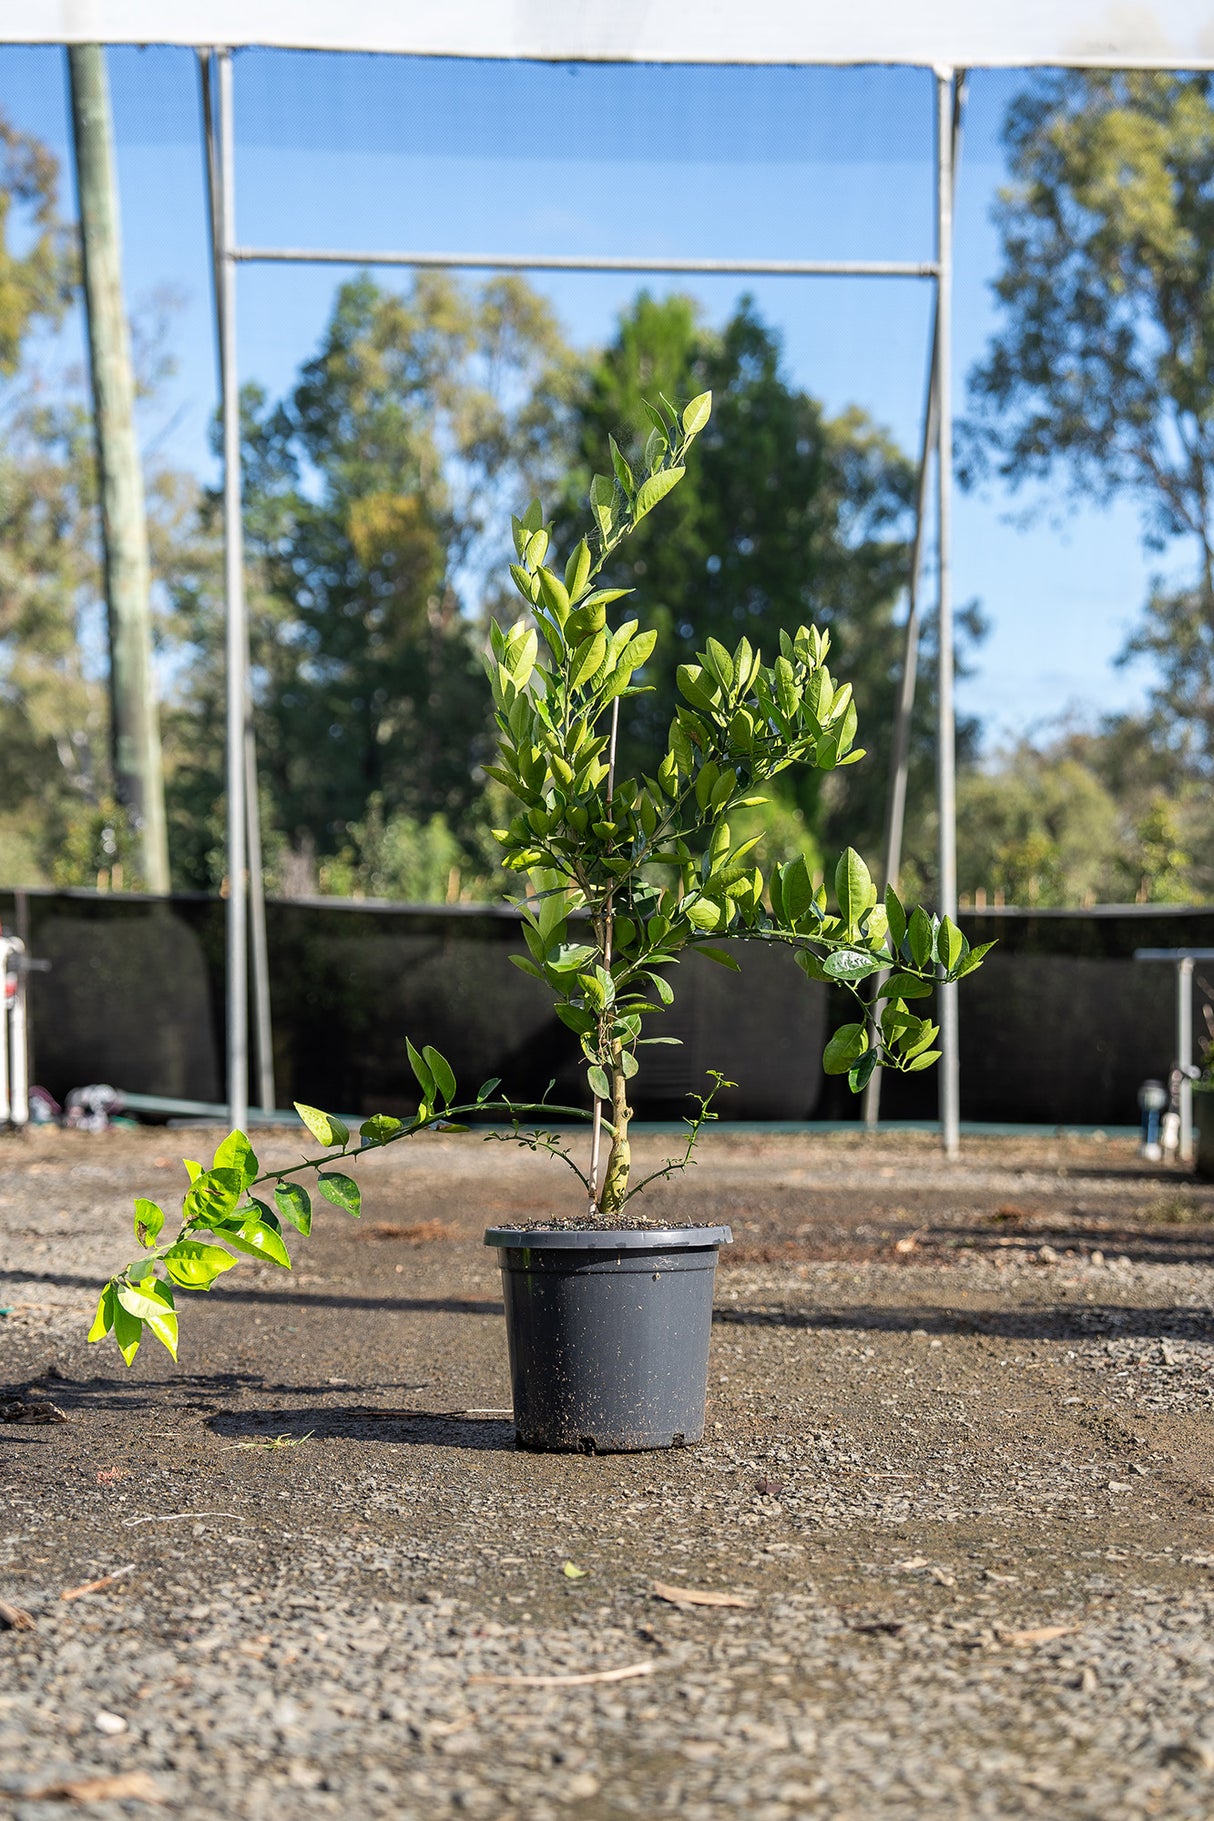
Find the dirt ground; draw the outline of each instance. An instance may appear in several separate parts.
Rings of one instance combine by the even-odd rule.
[[[164,1131],[24,1134],[0,1140],[0,1404],[53,1405],[66,1421],[1,1423],[0,1815],[44,1821],[74,1806],[96,1816],[369,1817],[559,1821],[950,1817],[1209,1817],[1214,1798],[1214,1187],[1144,1166],[1124,1140],[971,1140],[951,1165],[928,1138],[708,1135],[697,1170],[649,1193],[653,1211],[732,1224],[736,1240],[719,1269],[705,1442],[678,1453],[589,1458],[515,1451],[496,1260],[479,1242],[484,1225],[568,1211],[568,1178],[554,1162],[468,1136],[403,1144],[358,1168],[367,1210],[358,1224],[328,1208],[290,1275],[243,1262],[209,1296],[183,1297],[181,1363],[149,1343],[128,1373],[112,1346],[83,1343],[98,1283],[129,1257],[132,1196],[176,1197],[200,1134]],[[711,1607],[658,1598],[654,1581],[747,1602]],[[257,1139],[264,1162],[299,1154],[288,1134]]]

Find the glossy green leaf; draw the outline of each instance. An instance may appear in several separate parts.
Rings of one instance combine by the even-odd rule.
[[[699,433],[707,424],[711,416],[712,404],[712,391],[707,391],[692,399],[684,409],[682,416],[682,427],[685,437],[689,440]]]
[[[205,1225],[214,1220],[225,1218],[235,1207],[243,1191],[244,1186],[242,1174],[229,1168],[201,1172],[194,1180],[183,1201],[183,1214],[187,1224]]]
[[[296,1101],[295,1110],[314,1137],[325,1147],[341,1146],[347,1142],[349,1135],[348,1127],[338,1117]]]
[[[410,1065],[421,1089],[423,1102],[432,1107],[435,1100],[435,1083],[433,1074],[422,1053],[419,1053],[410,1040],[406,1037],[406,1048]]]
[[[897,971],[890,975],[883,989],[884,995],[890,998],[910,999],[928,996],[934,991],[934,982],[905,972]]]
[[[696,943],[695,952],[713,962],[731,971],[741,972],[742,968],[736,959],[725,951],[715,947]]]
[[[242,1131],[237,1130],[229,1133],[216,1150],[211,1168],[233,1169],[241,1176],[242,1187],[246,1187],[257,1177],[259,1169],[258,1160],[247,1137]]]
[[[359,1136],[365,1146],[377,1146],[386,1143],[404,1128],[404,1122],[392,1115],[372,1115],[360,1125]]]
[[[840,1027],[828,1041],[823,1056],[823,1068],[827,1074],[836,1075],[848,1073],[868,1047],[867,1031],[862,1023],[849,1023]]]
[[[835,889],[842,919],[849,932],[856,928],[861,918],[875,901],[876,894],[867,865],[854,849],[848,848],[839,860],[835,875]]]
[[[861,950],[843,949],[832,952],[822,960],[823,973],[830,979],[849,982],[866,978],[880,971],[882,964],[880,960]]]
[[[960,960],[964,951],[965,943],[962,933],[948,916],[944,916],[941,920],[936,939],[936,953],[941,964],[951,972]]]
[[[637,491],[633,504],[634,519],[638,521],[656,506],[677,484],[683,477],[685,471],[682,466],[673,466],[650,475]]]
[[[853,1093],[862,1092],[878,1066],[878,1052],[874,1049],[868,1049],[848,1072],[849,1087]]]
[[[591,1065],[587,1071],[587,1078],[592,1093],[598,1100],[611,1101],[611,1089],[608,1077],[604,1069],[598,1065]]]
[[[318,1185],[321,1195],[332,1204],[357,1218],[361,1211],[361,1194],[358,1184],[350,1176],[337,1172],[319,1172]]]
[[[134,1214],[134,1229],[135,1237],[139,1244],[149,1249],[155,1246],[157,1237],[163,1227],[165,1218],[163,1210],[154,1202],[140,1197],[135,1203]]]
[[[931,920],[921,906],[916,906],[911,915],[908,926],[908,939],[912,957],[918,967],[923,967],[931,960],[934,944],[934,936]]]
[[[90,1342],[100,1341],[114,1327],[115,1295],[114,1285],[111,1281],[104,1286],[99,1298],[93,1322],[86,1338]]]
[[[291,1261],[281,1234],[267,1223],[254,1216],[241,1222],[231,1222],[214,1229],[216,1237],[240,1252],[287,1269],[291,1269]]]
[[[171,1287],[159,1280],[146,1280],[143,1284],[136,1286],[118,1283],[116,1287],[117,1302],[125,1312],[144,1324],[176,1359],[178,1335],[178,1322],[174,1307]]]
[[[310,1197],[304,1186],[292,1181],[280,1181],[275,1188],[275,1204],[280,1214],[304,1236],[311,1232],[312,1214]]]
[[[457,1088],[455,1075],[445,1057],[433,1046],[428,1045],[423,1047],[423,1055],[431,1073],[439,1099],[443,1105],[450,1105],[456,1096]]]
[[[143,1332],[143,1321],[128,1311],[115,1296],[113,1307],[113,1331],[115,1340],[128,1367],[132,1364],[141,1343]]]
[[[163,1261],[166,1269],[174,1282],[184,1288],[195,1290],[208,1290],[217,1277],[236,1264],[231,1254],[220,1246],[187,1239],[176,1242],[164,1255]]]
[[[476,1098],[478,1106],[488,1100],[494,1092],[501,1084],[501,1078],[495,1077],[486,1081],[478,1090]]]

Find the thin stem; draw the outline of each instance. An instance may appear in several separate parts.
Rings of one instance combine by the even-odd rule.
[[[600,1192],[600,1158],[603,1102],[596,1093],[592,1111],[591,1153],[589,1170],[590,1196],[589,1212],[592,1218],[598,1215]],[[619,696],[613,700],[609,745],[606,799],[609,813],[614,790],[619,718]],[[602,939],[603,961],[604,969],[609,972],[611,965],[614,920],[613,905],[614,884],[608,891],[605,900]]]

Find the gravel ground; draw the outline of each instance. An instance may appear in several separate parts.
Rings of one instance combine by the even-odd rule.
[[[133,1194],[171,1195],[195,1133],[26,1134],[0,1141],[0,1399],[57,1407],[66,1422],[0,1424],[0,1597],[17,1625],[0,1631],[0,1815],[43,1821],[79,1806],[98,1816],[250,1817],[712,1818],[1079,1817],[1208,1817],[1214,1810],[1214,1189],[1140,1166],[1128,1143],[975,1140],[953,1166],[922,1138],[707,1137],[698,1171],[648,1198],[676,1218],[729,1219],[738,1239],[719,1271],[706,1442],[680,1453],[584,1459],[515,1452],[495,1261],[479,1243],[481,1227],[565,1207],[566,1182],[549,1160],[453,1137],[398,1147],[360,1169],[368,1213],[355,1225],[329,1209],[289,1276],[247,1263],[183,1310],[181,1364],[148,1347],[128,1374],[112,1350],[82,1343],[98,1282],[127,1257]],[[747,1602],[706,1608],[655,1597],[654,1581]],[[258,1142],[265,1158],[298,1154],[282,1134]],[[528,1682],[617,1670],[618,1680]]]

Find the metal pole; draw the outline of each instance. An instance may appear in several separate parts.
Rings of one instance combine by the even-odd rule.
[[[274,1108],[273,1044],[264,884],[261,854],[260,807],[251,696],[247,682],[251,662],[246,619],[245,665],[246,679],[245,790],[249,875],[249,912],[253,993],[253,1014],[258,1102],[266,1112]],[[220,183],[213,127],[214,110],[210,52],[199,51],[202,108],[205,130],[205,160],[211,237],[219,371],[222,388],[225,374],[225,328],[219,300],[222,286],[219,225]]]
[[[8,1006],[9,1032],[9,1056],[8,1115],[15,1126],[22,1127],[29,1123],[28,1047],[26,1018],[27,988],[28,978],[25,965],[25,944],[18,939],[10,939],[7,945],[6,963],[12,959],[15,992]],[[7,995],[7,978],[3,986]]]
[[[948,66],[936,70],[937,92],[937,356],[939,420],[937,474],[938,504],[938,680],[937,751],[939,842],[938,896],[941,914],[957,919],[954,662],[951,560],[952,461],[951,330],[953,234],[953,181],[952,134],[954,71]],[[959,1075],[957,987],[941,984],[938,989],[940,1032],[940,1125],[944,1151],[950,1158],[959,1154]]]
[[[1179,1122],[1179,1155],[1182,1162],[1191,1163],[1193,1152],[1193,1094],[1192,1079],[1188,1071],[1193,1066],[1193,990],[1194,958],[1188,954],[1179,959],[1177,965],[1177,1062],[1180,1073],[1178,1097]]]
[[[260,1107],[267,1112],[274,1110],[275,1100],[268,947],[262,860],[255,737],[252,724],[251,703],[247,703],[245,742],[245,777],[249,878],[249,899],[257,1096]]]
[[[681,258],[665,256],[612,256],[373,250],[240,246],[232,248],[233,258],[246,263],[337,264],[355,267],[386,266],[471,270],[548,271],[672,275],[797,276],[937,277],[937,265],[930,261],[896,261]]]
[[[242,504],[239,405],[235,331],[236,263],[231,252],[235,237],[235,193],[231,55],[226,50],[218,53],[218,148],[219,198],[216,212],[219,278],[218,307],[222,355],[223,499],[225,537],[226,685],[227,917],[227,1092],[229,1121],[235,1129],[246,1125],[248,1104],[248,1006],[246,854],[245,728],[247,717],[247,639],[243,579]],[[214,159],[214,145],[208,146],[208,158]]]
[[[938,366],[939,334],[939,294],[933,315],[913,539],[910,556],[903,664],[893,734],[883,850],[882,884],[899,888],[920,630],[919,609],[926,521],[930,505],[931,459],[937,445],[939,416]],[[960,73],[955,86],[950,137],[952,156],[950,176],[954,189],[964,103],[965,77]],[[874,1130],[879,1122],[882,1073],[875,1071],[865,1089],[863,1108],[865,1126]],[[881,970],[874,983],[874,1004],[879,1003],[889,970]]]

